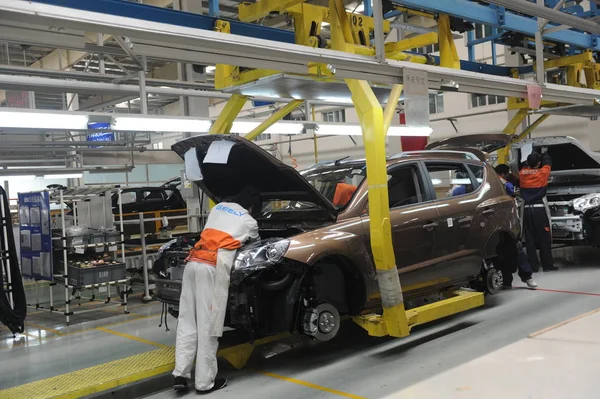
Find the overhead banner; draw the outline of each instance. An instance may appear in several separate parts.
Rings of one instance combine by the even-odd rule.
[[[49,194],[46,190],[40,192],[18,193],[19,209],[20,237],[20,246],[22,277],[52,281],[53,277],[52,237],[50,219],[50,207]]]
[[[88,123],[88,129],[101,130],[100,132],[96,133],[92,133],[87,135],[87,141],[96,142],[104,142],[115,141],[115,134],[112,132],[108,132],[111,128],[111,124],[103,122],[95,122],[91,123]],[[102,146],[90,146],[90,148],[98,148]]]

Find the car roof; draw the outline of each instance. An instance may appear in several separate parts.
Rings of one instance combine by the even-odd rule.
[[[408,151],[395,154],[387,158],[387,164],[388,166],[409,160],[430,161],[441,161],[445,160],[464,161],[479,163],[483,162],[474,154],[467,151],[435,150],[423,150],[421,151]],[[348,160],[320,162],[300,172],[302,174],[317,170],[339,169],[340,167],[357,168],[365,167],[366,159],[346,159]]]

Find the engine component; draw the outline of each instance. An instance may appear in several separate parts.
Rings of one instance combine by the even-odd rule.
[[[303,323],[304,334],[312,337],[320,341],[328,341],[335,337],[340,327],[340,315],[336,308],[330,304],[323,303],[314,308],[305,309]]]

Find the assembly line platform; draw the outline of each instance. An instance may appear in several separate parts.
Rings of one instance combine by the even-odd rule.
[[[237,371],[222,361],[221,372],[230,379],[230,386],[213,395],[218,398],[250,397],[256,395],[293,399],[323,397],[370,398],[447,398],[460,397],[563,398],[569,395],[576,398],[596,397],[590,385],[594,383],[592,361],[600,356],[600,340],[593,334],[600,326],[600,291],[596,283],[600,278],[599,264],[595,261],[575,262],[554,273],[540,273],[535,275],[541,288],[537,291],[527,290],[519,281],[513,290],[488,298],[484,307],[414,328],[410,336],[402,339],[369,337],[360,327],[348,322],[334,340],[324,343],[290,340],[266,345],[251,358],[246,368]],[[4,327],[0,331],[0,398],[72,398],[96,394],[99,390],[106,393],[134,384],[153,385],[154,398],[178,397],[170,388],[176,321],[170,317],[170,332],[160,327],[160,303],[144,304],[136,293],[131,297],[131,314],[125,315],[112,308],[86,313],[67,328],[59,315],[33,312],[28,316],[26,333],[14,339]]]

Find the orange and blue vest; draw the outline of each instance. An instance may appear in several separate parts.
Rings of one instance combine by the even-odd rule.
[[[544,198],[546,195],[549,177],[551,172],[551,160],[549,156],[545,154],[542,160],[542,166],[537,169],[526,167],[520,171],[520,183],[521,195],[524,200],[526,205],[529,205],[543,203]]]

